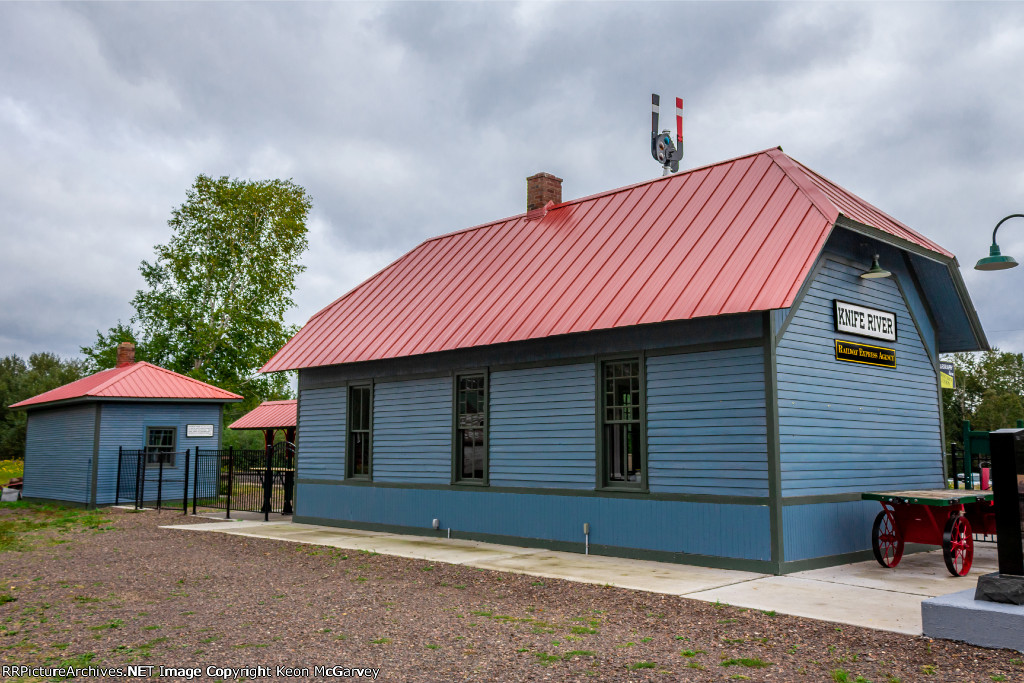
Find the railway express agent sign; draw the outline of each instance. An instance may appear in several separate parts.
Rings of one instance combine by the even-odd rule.
[[[896,341],[897,335],[895,313],[863,307],[836,299],[834,300],[835,322],[835,331],[887,341]]]
[[[894,349],[846,341],[836,339],[835,344],[835,356],[837,360],[878,366],[889,368],[896,368],[896,358]]]

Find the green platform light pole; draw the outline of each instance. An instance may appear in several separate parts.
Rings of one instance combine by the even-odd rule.
[[[1020,264],[1011,256],[1001,254],[1000,249],[996,241],[996,233],[1001,225],[1008,220],[1015,217],[1024,218],[1024,214],[1012,214],[1003,218],[997,223],[993,232],[992,242],[989,256],[981,259],[975,265],[976,270],[986,271],[1001,270],[1015,267]]]

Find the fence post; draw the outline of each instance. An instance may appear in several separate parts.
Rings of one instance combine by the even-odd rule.
[[[183,515],[187,515],[188,509],[188,497],[189,471],[190,449],[186,449],[185,456],[184,486],[183,497]]]
[[[262,511],[265,517],[265,521],[269,521],[269,513],[271,509],[271,501],[273,485],[273,472],[272,468],[273,460],[273,446],[267,446],[265,450],[265,468],[263,480],[263,502]]]
[[[159,456],[158,471],[158,487],[157,510],[162,512],[162,485],[163,473],[165,458],[165,454],[161,453]]]
[[[195,454],[195,466],[193,472],[193,490],[192,513],[194,517],[197,512],[198,484],[199,458],[199,449],[197,446]],[[218,451],[216,478],[216,485],[219,489],[215,492],[219,498],[220,461],[219,454]]]
[[[233,446],[228,449],[229,451],[228,456],[229,460],[228,467],[228,485],[226,511],[226,518],[230,519],[231,502],[233,479],[233,467],[234,461]]]
[[[136,509],[142,509],[144,505],[145,469],[147,456],[145,450],[139,452],[137,459],[137,476],[135,496],[136,501]]]
[[[119,496],[121,484],[121,465],[122,447],[119,445],[118,460],[117,479],[116,483],[115,496],[115,506],[119,505]]]

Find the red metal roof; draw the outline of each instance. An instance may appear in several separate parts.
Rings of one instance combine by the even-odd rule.
[[[318,313],[261,369],[268,372],[398,357],[609,328],[789,307],[840,214],[949,257],[946,251],[774,148],[739,158],[618,189],[428,240]]]
[[[251,411],[247,413],[231,424],[228,428],[239,430],[251,429],[256,430],[295,427],[297,423],[297,400],[291,400],[265,401]]]
[[[137,362],[129,365],[104,370],[12,405],[11,409],[81,398],[105,398],[186,399],[220,401],[238,401],[243,397],[181,374],[144,362]]]

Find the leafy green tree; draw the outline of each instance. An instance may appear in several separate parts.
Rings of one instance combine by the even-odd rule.
[[[299,260],[308,246],[306,221],[312,202],[306,190],[289,180],[254,181],[199,175],[187,194],[185,203],[173,210],[168,224],[173,233],[167,244],[155,245],[155,258],[139,265],[147,287],[137,292],[131,303],[136,310],[128,326],[120,323],[104,334],[98,332],[95,344],[81,349],[93,370],[113,366],[119,341],[134,340],[137,357],[243,395],[247,401],[226,411],[226,418],[233,418],[264,400],[290,396],[289,377],[282,373],[261,376],[257,371],[297,330],[284,324],[284,314],[292,307],[296,276],[304,270]]]
[[[993,349],[983,353],[956,353],[944,359],[953,361],[956,387],[951,390],[943,390],[943,411],[947,443],[963,444],[962,433],[962,420],[971,420],[973,429],[990,430],[1015,426],[1017,420],[1024,419],[1024,355]]]
[[[20,458],[24,456],[27,414],[21,410],[10,410],[8,406],[79,379],[87,374],[84,362],[77,360],[65,360],[51,353],[33,353],[27,363],[16,354],[0,358],[0,460]]]

